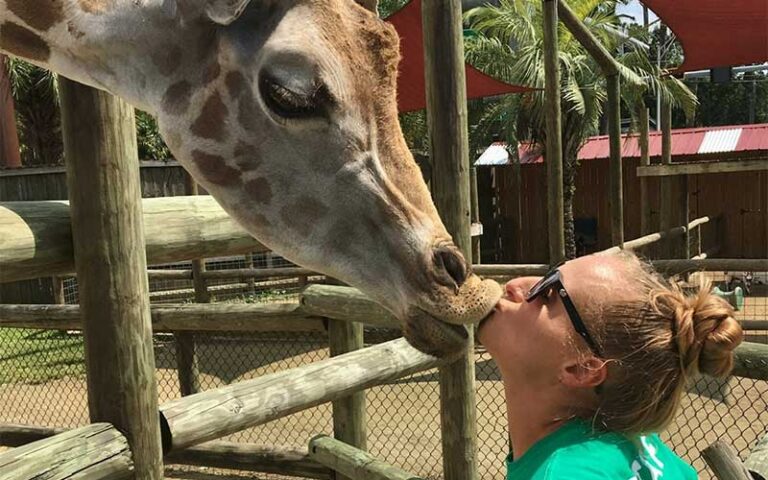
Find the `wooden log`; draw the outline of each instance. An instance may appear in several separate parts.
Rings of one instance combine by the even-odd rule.
[[[616,246],[622,246],[624,242],[623,184],[623,175],[621,151],[621,103],[620,78],[617,72],[607,76],[607,92],[608,96],[607,109],[610,154],[609,181],[609,204],[611,219],[611,243]]]
[[[341,473],[346,478],[372,480],[423,480],[422,476],[418,477],[398,468],[378,460],[371,455],[361,450],[325,435],[318,435],[309,441],[309,454],[310,458],[334,471]]]
[[[150,280],[193,280],[193,273],[191,269],[189,270],[178,269],[174,270],[155,270],[151,269],[147,272]]]
[[[310,285],[304,289],[301,295],[301,311],[308,315],[320,317],[326,317],[349,322],[358,322],[370,325],[394,328],[400,328],[400,323],[391,313],[355,288],[330,285]]]
[[[753,480],[744,464],[739,458],[735,449],[722,440],[718,440],[701,452],[702,456],[710,467],[715,475],[720,480]]]
[[[165,446],[167,451],[181,449],[271,421],[314,406],[343,397],[353,392],[438,366],[441,361],[414,349],[402,338],[311,364],[170,401],[160,408],[169,428],[171,444]]]
[[[768,345],[759,343],[749,342],[743,342],[734,352],[734,368],[732,374],[735,376],[757,380],[768,380]]]
[[[231,332],[267,332],[271,331],[292,332],[326,332],[322,319],[304,313],[297,303],[283,304],[167,304],[151,306],[152,327],[155,332],[190,331]],[[34,328],[64,330],[82,330],[82,323],[80,319],[80,307],[76,305],[12,305],[0,304],[0,327]]]
[[[362,450],[367,450],[366,411],[366,392],[362,390],[353,393],[346,397],[335,400],[332,405],[333,430],[335,439]],[[339,320],[329,319],[329,350],[332,357],[359,350],[364,347],[363,334],[363,325],[357,322],[350,322]],[[353,480],[358,477],[342,477],[337,480]]]
[[[545,160],[547,171],[547,187],[549,260],[550,264],[556,264],[565,259],[563,162],[562,151],[562,121],[559,62],[558,33],[558,0],[543,0],[543,13],[544,27],[543,31],[545,82],[546,140]]]
[[[637,167],[637,176],[641,177],[689,175],[716,173],[727,173],[751,171],[763,171],[768,170],[768,162],[764,159],[754,159],[752,160],[735,160],[680,163],[673,163],[660,165],[642,166]]]
[[[234,223],[215,201],[208,196],[143,199],[142,204],[147,260],[151,264],[169,263],[206,256],[239,254],[249,251],[267,250],[240,227]],[[0,283],[46,276],[68,274],[75,270],[72,249],[71,223],[69,201],[35,201],[31,202],[0,202],[0,236],[3,240],[3,247],[0,256]]]
[[[473,266],[473,270],[476,274],[484,276],[507,276],[511,277],[524,276],[533,276],[542,275],[548,271],[550,267],[546,264],[532,264],[528,265],[522,264],[487,264]]]
[[[669,275],[686,272],[699,271],[754,271],[763,272],[768,271],[768,259],[708,259],[701,260],[687,259],[655,260],[652,263],[657,270]]]
[[[615,59],[602,44],[587,28],[571,9],[565,0],[559,0],[557,3],[559,17],[562,22],[579,42],[587,51],[599,65],[604,75],[609,76],[618,74],[619,70]]]
[[[760,475],[764,479],[768,479],[768,434],[763,436],[761,440],[757,444],[751,451],[745,462],[747,469],[755,474]],[[755,477],[756,480],[761,477]]]
[[[9,447],[17,447],[41,440],[66,432],[66,429],[14,424],[0,424],[0,446]]]
[[[240,278],[259,279],[278,278],[297,277],[307,275],[322,275],[309,269],[294,267],[289,267],[285,268],[270,268],[252,269],[254,268],[240,269],[214,270],[204,272],[202,276],[206,279],[236,279]]]
[[[78,278],[81,315],[83,320],[89,411],[91,422],[109,422],[125,434],[132,451],[136,477],[145,480],[162,480],[163,471],[154,358],[151,327],[146,259],[134,111],[124,102],[108,94],[60,77],[59,88],[69,198],[71,206],[72,240]]]
[[[219,441],[213,441],[171,453],[166,458],[166,463],[184,465],[189,465],[240,470],[323,480],[335,480],[334,472],[328,468],[316,462],[310,458],[306,449],[301,449]]]
[[[702,225],[711,221],[710,217],[700,217],[683,226],[677,226],[666,231],[653,233],[624,243],[623,247],[615,246],[605,250],[595,253],[600,255],[616,253],[621,250],[633,250],[648,246],[658,242],[662,240],[666,240],[678,237],[693,229],[697,229]]]
[[[0,477],[4,480],[71,479],[86,480],[112,480],[133,479],[135,474],[133,462],[126,438],[112,425],[105,423],[98,423],[66,432],[7,451],[0,454]]]

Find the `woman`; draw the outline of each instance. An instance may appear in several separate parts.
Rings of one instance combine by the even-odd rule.
[[[512,453],[508,459],[508,479],[565,479],[672,480],[697,478],[695,471],[663,444],[655,432],[661,431],[673,420],[687,380],[699,372],[716,376],[727,376],[733,365],[733,350],[741,341],[743,332],[733,316],[733,309],[723,300],[710,294],[707,286],[688,296],[678,286],[669,284],[631,254],[586,257],[568,262],[541,278],[525,277],[510,281],[493,315],[479,326],[479,338],[498,365],[504,382]]]

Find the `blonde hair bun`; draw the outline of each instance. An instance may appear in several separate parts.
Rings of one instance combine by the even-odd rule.
[[[678,288],[673,289],[671,293],[671,308],[674,312],[677,340],[683,371],[690,375],[700,372],[715,377],[723,377],[729,374],[733,367],[733,350],[742,342],[743,334],[740,324],[735,320],[733,307],[723,299],[711,293],[711,283],[705,282],[694,295],[686,295]]]

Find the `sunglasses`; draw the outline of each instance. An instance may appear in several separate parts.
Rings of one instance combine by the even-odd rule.
[[[527,302],[532,302],[542,295],[548,295],[551,291],[555,291],[563,303],[569,318],[575,330],[586,342],[594,353],[599,357],[603,356],[602,352],[593,338],[589,333],[576,308],[565,288],[562,282],[562,276],[558,265],[547,273],[544,277],[531,288],[525,297]]]

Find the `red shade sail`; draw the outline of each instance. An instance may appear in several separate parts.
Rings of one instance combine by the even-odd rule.
[[[665,24],[671,28],[683,46],[685,55],[684,62],[676,71],[683,72],[707,69],[715,67],[746,65],[768,61],[768,0],[643,0],[644,4],[655,12]]]
[[[401,39],[400,47],[402,60],[399,66],[398,91],[398,111],[405,112],[426,108],[425,82],[424,71],[425,67],[421,7],[421,0],[413,0],[403,8],[387,18],[397,31]],[[529,88],[504,83],[482,73],[469,65],[466,65],[466,75],[467,95],[470,99],[503,94],[529,91]]]

